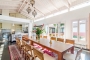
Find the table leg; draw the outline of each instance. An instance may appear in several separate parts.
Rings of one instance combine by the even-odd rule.
[[[59,52],[58,53],[58,60],[63,60],[63,54]]]
[[[74,54],[74,45],[71,49],[71,53]]]

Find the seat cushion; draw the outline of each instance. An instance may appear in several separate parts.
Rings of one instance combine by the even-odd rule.
[[[65,60],[75,60],[76,54],[77,53],[73,54],[72,54],[68,52],[64,54],[63,57]]]
[[[52,57],[49,55],[48,54],[44,53],[44,60],[57,60],[53,57]]]
[[[48,55],[49,54],[44,54],[44,60],[57,60],[55,58]],[[37,56],[35,59],[36,60],[40,60]]]

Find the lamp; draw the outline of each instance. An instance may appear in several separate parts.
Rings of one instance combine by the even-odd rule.
[[[29,14],[31,12],[31,8],[29,6],[26,10],[28,13]]]
[[[34,12],[33,10],[32,14],[34,17],[38,14],[37,13],[35,10],[35,7],[33,7],[34,3],[35,5],[35,0],[30,0],[30,3],[29,5],[31,4],[33,8],[34,8]],[[29,13],[28,14],[31,12],[31,8],[29,7],[25,10]]]
[[[34,10],[32,13],[33,16],[35,17],[37,14],[38,13]]]
[[[30,0],[30,2],[33,8],[34,3],[35,5],[35,0]]]

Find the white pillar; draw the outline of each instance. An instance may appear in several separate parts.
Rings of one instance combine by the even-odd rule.
[[[60,23],[58,23],[58,37],[60,37]]]
[[[50,40],[49,31],[49,25],[47,25],[47,35]]]
[[[32,34],[33,25],[32,24],[34,23],[30,22],[28,25],[28,37],[31,38]]]

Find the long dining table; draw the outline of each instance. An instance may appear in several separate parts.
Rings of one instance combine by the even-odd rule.
[[[41,38],[39,41],[35,39],[29,39],[31,45],[34,45],[34,43],[39,45],[42,46],[42,47],[47,49],[57,54],[58,56],[58,60],[63,60],[63,54],[70,50],[70,51],[73,55],[74,51],[74,45],[70,44],[66,44],[66,43],[53,40]]]

